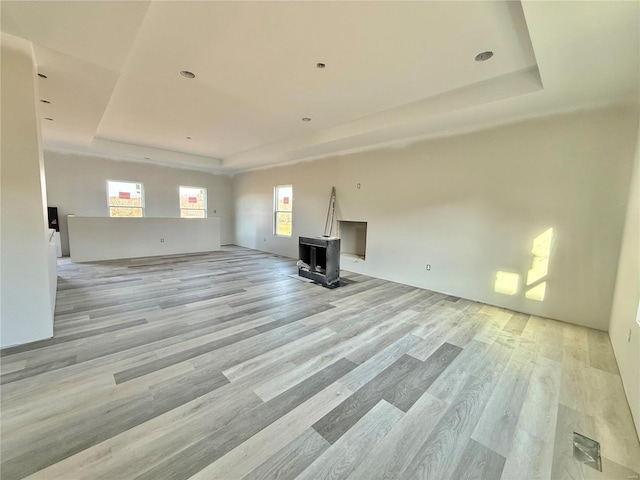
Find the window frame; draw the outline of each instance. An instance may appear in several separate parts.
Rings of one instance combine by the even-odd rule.
[[[193,219],[204,218],[208,218],[208,192],[206,187],[202,187],[183,185],[178,185],[178,196],[179,218],[186,218]],[[204,199],[203,203],[205,208],[183,208],[180,203],[181,193],[181,188],[204,190]],[[184,210],[204,211],[204,217],[182,217],[182,211]]]
[[[274,186],[274,201],[273,212],[274,210],[273,219],[273,235],[280,237],[289,238],[293,236],[293,184],[285,184],[283,185],[278,185]],[[290,188],[291,192],[290,196],[291,200],[291,210],[278,210],[278,194],[280,188]],[[291,215],[291,231],[288,235],[284,234],[278,233],[278,213],[287,213]]]
[[[109,218],[141,218],[145,217],[145,192],[144,183],[137,181],[123,180],[107,179],[106,182],[107,211]],[[140,185],[141,199],[141,207],[134,206],[111,205],[110,201],[109,190],[109,185],[111,182],[116,183],[123,183],[136,185]],[[111,208],[119,208],[136,209],[140,209],[142,214],[140,217],[132,216],[111,216]]]

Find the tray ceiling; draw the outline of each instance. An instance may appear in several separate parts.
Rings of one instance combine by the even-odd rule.
[[[190,1],[114,2],[2,2],[2,31],[32,41],[40,72],[48,76],[39,82],[42,116],[55,119],[42,124],[44,146],[216,171],[233,172],[417,138],[448,134],[570,109],[638,99],[639,4],[635,2],[295,2],[194,2]],[[473,57],[484,51],[495,52],[492,59],[478,63]],[[192,80],[179,74],[183,69],[196,73]]]

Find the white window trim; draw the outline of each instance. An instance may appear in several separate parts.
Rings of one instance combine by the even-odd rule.
[[[107,216],[110,218],[142,218],[140,217],[111,217],[110,210],[111,207],[126,208],[141,208],[142,212],[142,217],[145,217],[145,192],[144,183],[136,181],[126,180],[107,179],[105,183],[106,188],[107,208]],[[110,205],[109,188],[109,182],[128,183],[135,184],[139,184],[141,187],[141,207],[135,207],[115,205]]]
[[[205,187],[192,186],[184,185],[178,185],[178,203],[180,218],[185,218],[196,219],[200,217],[182,217],[181,212],[183,210],[199,210],[197,211],[204,210],[204,218],[208,218],[208,189]],[[180,205],[180,188],[189,188],[193,189],[204,190],[204,209],[198,208],[182,208]]]
[[[291,200],[293,200],[293,184],[274,185],[273,203],[274,201],[273,212],[273,223],[272,221],[273,229],[273,235],[278,237],[289,238],[293,237],[293,208],[291,212],[278,210],[278,189],[280,188],[291,187]],[[291,234],[288,235],[284,234],[277,234],[277,214],[280,212],[287,213],[291,213]]]

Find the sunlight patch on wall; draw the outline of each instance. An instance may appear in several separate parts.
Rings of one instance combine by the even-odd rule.
[[[548,272],[549,260],[553,235],[553,228],[549,228],[533,240],[532,248],[531,252],[533,256],[531,267],[528,271],[527,276],[527,285],[531,285],[538,281],[547,275]]]
[[[546,286],[546,282],[543,282],[526,291],[525,296],[528,299],[540,301],[543,301],[545,297]]]
[[[552,227],[533,239],[531,252],[533,256],[531,266],[527,273],[527,277],[526,284],[528,288],[525,293],[525,298],[542,302],[544,300],[546,292],[546,281],[540,281],[547,277],[553,237],[553,228]]]
[[[519,282],[520,275],[516,273],[500,271],[496,272],[496,276],[494,284],[494,292],[509,295],[514,295],[518,292]]]
[[[532,255],[531,266],[527,272],[524,295],[526,299],[543,302],[545,298],[547,282],[546,278],[548,274],[553,237],[553,228],[550,228],[545,231],[533,239],[531,250]],[[494,287],[494,292],[507,295],[515,295],[519,292],[520,282],[520,274],[512,272],[501,271],[497,271],[495,276]]]

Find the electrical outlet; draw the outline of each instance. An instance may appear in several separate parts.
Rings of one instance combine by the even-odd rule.
[[[361,188],[361,184],[359,183],[357,183],[357,189],[360,189]]]
[[[160,238],[160,243],[164,243],[165,239],[164,238]]]
[[[628,331],[628,340],[626,341],[630,342],[631,341],[631,337],[632,331],[630,328]]]
[[[212,213],[216,214],[217,212],[218,211],[214,209],[214,212]]]
[[[429,264],[426,265],[426,270],[429,271],[431,270],[431,265]]]

